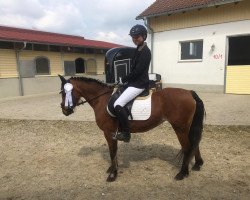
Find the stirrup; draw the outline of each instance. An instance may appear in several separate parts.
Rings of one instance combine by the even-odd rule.
[[[130,132],[118,132],[117,130],[117,132],[113,134],[112,139],[115,140],[123,141],[127,143],[131,142],[130,141],[131,136]]]

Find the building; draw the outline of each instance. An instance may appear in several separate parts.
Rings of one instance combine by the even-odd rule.
[[[59,79],[57,75],[59,74],[67,76],[93,76],[102,79],[104,72],[104,65],[105,53],[112,48],[122,46],[119,45],[101,41],[88,40],[83,37],[54,33],[10,27],[0,26],[0,98],[24,95],[38,94],[59,91]]]
[[[151,33],[151,50],[153,55],[152,66],[152,71],[162,75],[163,86],[168,86],[179,87],[201,91],[240,94],[250,94],[250,0],[245,0],[157,0],[139,15],[136,19],[143,19]]]

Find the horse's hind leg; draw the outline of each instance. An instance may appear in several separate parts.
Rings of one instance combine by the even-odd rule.
[[[189,130],[188,128],[184,128],[182,129],[174,127],[173,127],[177,135],[179,141],[182,147],[182,151],[184,155],[183,158],[182,166],[180,171],[175,177],[176,180],[181,180],[187,176],[189,175],[189,164],[191,159],[193,155],[191,147],[188,136]]]
[[[109,147],[109,151],[111,160],[111,166],[108,168],[107,173],[109,173],[109,175],[107,179],[107,182],[110,182],[115,181],[115,180],[117,176],[117,170],[118,166],[117,157],[117,140],[113,140],[112,137],[112,133],[104,133],[106,139]]]
[[[199,171],[204,162],[202,158],[200,153],[199,146],[198,146],[195,152],[195,163],[193,167],[192,166],[192,170],[197,171]]]
[[[188,129],[182,129],[181,131],[178,129],[174,128],[176,132],[177,136],[182,147],[182,151],[184,155],[183,158],[182,166],[180,171],[175,177],[176,180],[181,180],[187,176],[189,175],[189,164],[194,155],[195,157],[195,163],[193,167],[192,166],[192,170],[199,171],[204,162],[201,156],[199,148],[199,145],[195,148],[192,143],[193,143],[192,141],[190,142],[189,134],[190,134]]]

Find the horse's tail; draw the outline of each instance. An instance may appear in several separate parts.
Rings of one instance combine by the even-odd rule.
[[[196,93],[197,92],[191,91],[191,93],[193,97],[196,102],[196,108],[192,123],[190,128],[189,135],[189,139],[191,147],[191,150],[195,150],[199,145],[202,135],[203,127],[203,123],[205,115],[206,114],[204,104],[202,100],[200,98]]]

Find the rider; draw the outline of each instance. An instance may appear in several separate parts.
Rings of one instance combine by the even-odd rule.
[[[133,42],[137,47],[134,55],[131,62],[131,73],[124,77],[120,78],[119,84],[126,84],[126,89],[116,101],[115,100],[114,106],[116,115],[117,115],[120,127],[120,132],[117,131],[113,138],[121,141],[128,142],[130,141],[131,136],[128,121],[128,116],[126,110],[124,106],[133,99],[140,94],[146,89],[148,89],[149,85],[149,79],[148,72],[151,59],[151,52],[147,45],[145,41],[147,37],[147,29],[142,25],[137,24],[131,28],[129,35],[131,36]]]

